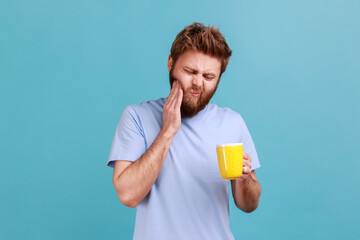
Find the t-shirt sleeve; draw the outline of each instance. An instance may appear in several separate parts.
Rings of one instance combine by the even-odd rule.
[[[260,167],[261,166],[259,160],[257,152],[253,141],[249,131],[242,117],[240,117],[240,123],[241,129],[240,127],[241,135],[241,141],[243,144],[244,151],[250,155],[251,159],[251,166],[252,164],[251,170],[253,170]]]
[[[117,125],[111,146],[110,153],[108,159],[107,166],[114,168],[115,162],[117,160],[125,160],[134,162],[139,158],[146,152],[145,137],[142,125],[139,116],[131,106],[128,106],[123,112]]]

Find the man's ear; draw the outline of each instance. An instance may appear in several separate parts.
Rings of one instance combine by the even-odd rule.
[[[167,65],[169,73],[173,64],[173,60],[171,56],[171,54],[169,54],[168,59],[168,64]]]

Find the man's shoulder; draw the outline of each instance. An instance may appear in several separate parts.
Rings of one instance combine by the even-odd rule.
[[[221,107],[216,104],[209,104],[209,109],[217,115],[219,116],[232,117],[238,118],[242,118],[240,113],[234,110],[229,107]]]
[[[162,111],[162,109],[166,99],[164,98],[160,98],[156,100],[150,100],[142,102],[141,103],[128,105],[125,110],[125,111],[134,112],[138,114],[152,112]]]

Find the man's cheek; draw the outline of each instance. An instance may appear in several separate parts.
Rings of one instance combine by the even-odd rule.
[[[184,74],[179,74],[179,80],[181,84],[183,90],[185,89],[189,89],[187,88],[191,87],[192,83],[192,77],[188,75]]]
[[[185,91],[184,85],[182,81],[179,81],[180,85],[180,87],[183,91],[184,93]]]
[[[186,88],[186,87],[183,82],[179,80],[180,86],[181,90],[182,88],[183,94],[183,101],[186,97],[187,98],[189,92],[189,88]]]

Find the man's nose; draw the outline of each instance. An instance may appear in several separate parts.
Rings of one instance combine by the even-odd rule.
[[[198,87],[202,87],[203,83],[203,79],[201,75],[197,74],[198,75],[194,75],[193,80],[193,85],[197,86]]]

